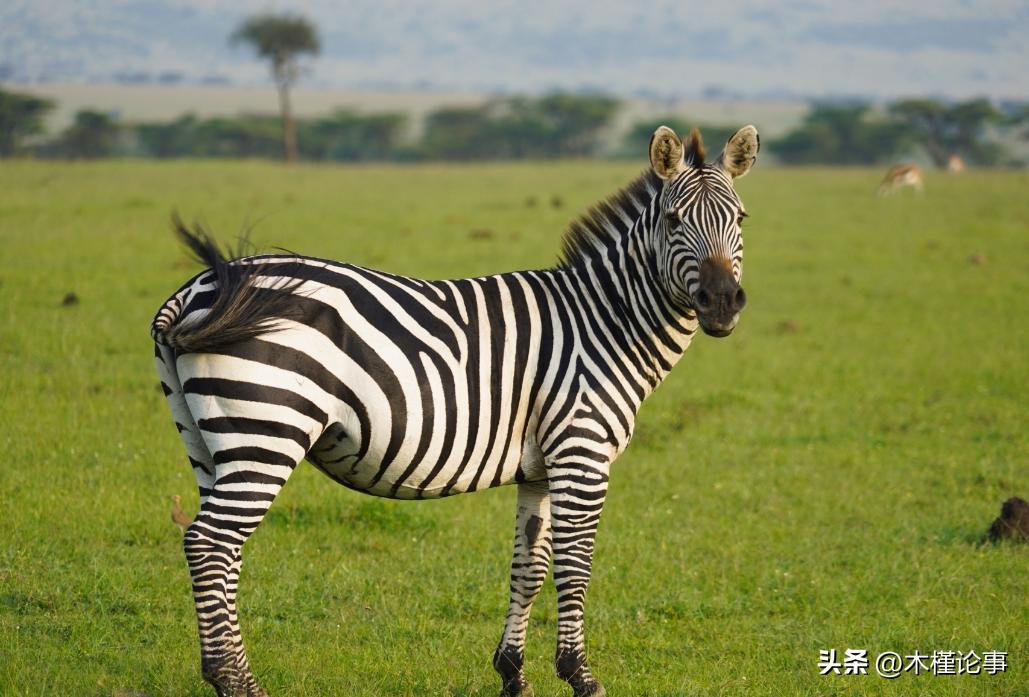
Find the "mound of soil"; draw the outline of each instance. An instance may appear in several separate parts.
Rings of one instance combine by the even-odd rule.
[[[1018,497],[1012,497],[1003,503],[1001,509],[1001,515],[992,523],[987,534],[989,540],[994,541],[1005,539],[1010,539],[1022,542],[1029,542],[1029,503]]]

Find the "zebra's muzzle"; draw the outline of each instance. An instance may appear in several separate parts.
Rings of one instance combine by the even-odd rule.
[[[722,325],[715,323],[707,323],[702,317],[698,315],[700,325],[705,334],[713,337],[722,338],[729,336],[734,329],[738,319],[738,315],[734,317],[728,325]]]
[[[716,337],[725,337],[732,333],[739,319],[739,315],[746,303],[746,295],[733,274],[731,264],[726,260],[718,260],[708,258],[701,263],[698,287],[693,296],[693,303],[701,328],[706,334]]]

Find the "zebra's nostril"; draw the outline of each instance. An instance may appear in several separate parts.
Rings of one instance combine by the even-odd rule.
[[[738,288],[733,297],[733,307],[734,311],[738,312],[744,308],[747,300],[745,291],[741,288]]]
[[[710,307],[710,295],[705,289],[699,289],[695,297],[695,302],[697,309],[704,310]]]

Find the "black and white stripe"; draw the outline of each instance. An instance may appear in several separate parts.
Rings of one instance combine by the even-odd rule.
[[[583,609],[596,531],[606,494],[610,464],[629,444],[638,408],[678,361],[699,326],[692,299],[704,260],[724,256],[738,282],[742,251],[738,221],[742,210],[722,161],[712,166],[695,162],[668,178],[650,171],[571,227],[559,267],[472,279],[425,281],[309,257],[274,255],[227,260],[202,233],[178,228],[185,242],[212,267],[186,284],[159,309],[152,326],[160,379],[198,481],[202,506],[184,541],[198,614],[203,675],[223,695],[263,695],[247,664],[234,606],[243,546],[298,463],[305,458],[341,485],[373,495],[406,499],[434,498],[509,484],[519,485],[509,613],[494,661],[508,695],[525,694],[528,685],[521,671],[529,612],[552,560],[559,607],[557,670],[579,696],[604,693],[584,662]]]

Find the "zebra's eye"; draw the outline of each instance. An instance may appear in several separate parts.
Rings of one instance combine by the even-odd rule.
[[[676,227],[681,224],[681,220],[676,210],[671,210],[666,212],[666,224],[671,228]]]
[[[737,224],[740,227],[742,227],[743,221],[748,215],[744,212],[742,212],[738,215]]]

